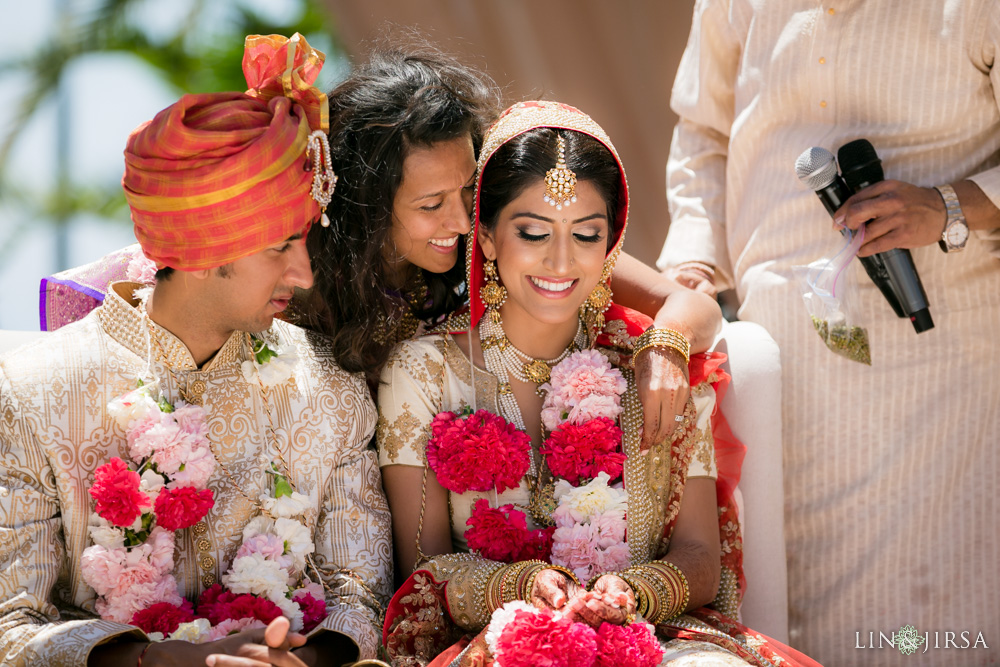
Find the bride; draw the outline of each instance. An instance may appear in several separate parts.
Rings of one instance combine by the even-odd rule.
[[[484,632],[498,608],[519,599],[558,612],[557,617],[599,628],[645,621],[654,625],[664,660],[711,656],[715,664],[814,664],[808,658],[735,622],[742,586],[740,539],[732,495],[742,455],[740,443],[714,441],[711,422],[722,355],[690,355],[689,341],[678,331],[650,327],[649,318],[610,304],[609,278],[620,251],[627,219],[628,187],[616,151],[602,129],[578,109],[551,102],[524,102],[508,109],[485,136],[466,269],[471,301],[469,310],[448,320],[435,333],[401,343],[388,359],[379,393],[378,449],[386,493],[391,507],[397,565],[406,580],[388,607],[383,640],[396,665],[477,664],[500,648],[495,633]],[[690,370],[691,398],[671,437],[644,451],[640,448],[642,417],[632,371],[633,359],[656,351]]]

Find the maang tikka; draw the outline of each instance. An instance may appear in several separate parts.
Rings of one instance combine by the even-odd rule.
[[[576,181],[576,174],[568,168],[565,159],[565,141],[561,135],[557,135],[557,145],[558,157],[555,167],[547,171],[545,178],[546,190],[543,200],[559,210],[577,200],[575,189]]]

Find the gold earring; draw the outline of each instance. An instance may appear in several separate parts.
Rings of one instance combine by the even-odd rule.
[[[498,308],[504,304],[507,298],[507,290],[503,286],[499,284],[499,276],[495,264],[492,259],[484,261],[484,278],[485,282],[480,289],[480,295],[491,315],[495,319],[499,317]]]
[[[601,278],[580,309],[580,315],[590,331],[594,332],[594,336],[599,335],[605,326],[604,313],[612,302],[613,293],[610,287],[610,275],[615,261],[609,258],[605,263]]]

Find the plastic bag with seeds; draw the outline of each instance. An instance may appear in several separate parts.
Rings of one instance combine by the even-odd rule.
[[[864,226],[860,231],[847,235],[846,243],[841,242],[830,256],[824,257],[804,266],[793,266],[793,272],[799,280],[805,305],[817,333],[831,351],[848,359],[870,365],[871,361],[869,341],[867,330],[858,319],[854,308],[856,285],[850,278],[851,273],[848,269],[864,239]]]

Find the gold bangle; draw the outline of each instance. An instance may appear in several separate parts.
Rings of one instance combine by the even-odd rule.
[[[640,353],[651,347],[667,347],[678,351],[684,358],[686,363],[690,363],[690,343],[686,337],[676,330],[664,328],[650,328],[636,339],[633,350],[633,359],[637,358]]]
[[[663,607],[660,623],[681,614],[687,610],[690,599],[690,589],[686,577],[681,569],[674,563],[667,561],[653,561],[644,565],[656,577],[665,588],[669,602]]]

